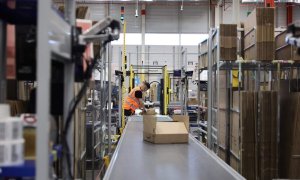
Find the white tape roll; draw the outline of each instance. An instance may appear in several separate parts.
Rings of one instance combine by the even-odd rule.
[[[2,118],[2,121],[0,121],[0,142],[3,141],[13,140],[22,139],[23,137],[23,125],[21,119],[22,118],[16,117],[10,117],[8,118]]]
[[[4,118],[10,117],[10,106],[7,104],[0,104],[0,121]]]
[[[3,166],[11,166],[20,165],[24,163],[24,139],[19,139],[21,140],[9,141],[4,141],[0,142],[0,167]]]

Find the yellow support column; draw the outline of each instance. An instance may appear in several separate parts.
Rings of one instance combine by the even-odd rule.
[[[108,155],[104,157],[103,158],[105,166],[106,170],[107,169],[110,163],[110,157]]]
[[[130,76],[129,83],[129,92],[134,88],[133,83],[134,83],[133,78],[134,80],[134,74],[132,65],[130,65],[130,74],[129,78]]]
[[[167,91],[168,86],[168,82],[167,77],[168,79],[167,74],[167,68],[165,65],[163,68],[163,77],[164,81],[163,79],[164,84],[162,85],[164,86],[163,89],[164,98],[163,96],[164,100],[164,110],[163,114],[166,115],[167,115],[167,107],[168,97],[167,93],[168,95],[168,89]]]
[[[171,84],[170,75],[167,70],[168,82],[168,97],[167,106],[170,102],[171,96]]]
[[[125,64],[127,63],[126,60],[126,21],[124,21],[123,26],[123,45],[122,62],[122,66],[123,76],[125,79],[126,75],[126,69]],[[122,107],[122,125],[120,129],[121,135],[125,127],[125,119],[124,110]],[[124,104],[126,91],[125,83],[123,81],[122,86],[122,104]]]

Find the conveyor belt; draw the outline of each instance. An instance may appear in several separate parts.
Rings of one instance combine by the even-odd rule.
[[[229,166],[191,136],[189,139],[189,144],[163,144],[161,145],[148,143],[143,141],[143,124],[140,117],[133,116],[129,120],[111,161],[111,162],[103,180],[170,180],[217,180],[222,179],[224,180],[245,179]]]

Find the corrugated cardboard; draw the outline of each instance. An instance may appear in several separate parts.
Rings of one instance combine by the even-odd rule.
[[[223,60],[236,60],[237,58],[237,24],[220,24],[220,37],[219,35],[220,41],[220,59]]]
[[[219,110],[218,115],[218,125],[217,129],[218,129],[219,136],[218,140],[219,144],[220,145],[225,148],[227,147],[226,134],[227,136],[226,129],[227,125],[226,118],[226,111],[222,110]]]
[[[276,47],[275,58],[277,60],[290,60],[299,61],[300,59],[300,55],[297,54],[297,48],[294,46],[289,45],[285,42],[286,32],[287,31],[284,31],[280,33],[275,37],[275,43]]]
[[[147,141],[153,143],[160,144],[181,143],[188,143],[189,130],[189,117],[187,116],[181,115],[177,115],[173,116],[173,121],[167,122],[157,122],[157,120],[156,116],[150,115],[144,115],[143,118],[144,127],[143,136],[144,141]]]
[[[244,23],[245,36],[244,37],[244,52],[246,60],[274,60],[275,56],[274,30],[275,25],[274,16],[275,13],[274,8],[264,8],[258,7],[247,17]]]
[[[154,108],[149,108],[151,109],[147,109],[145,113],[145,115],[154,115],[158,114],[156,113]]]
[[[195,98],[189,98],[188,101],[188,105],[198,105],[198,100]]]
[[[221,148],[219,148],[218,155],[223,161],[226,161],[226,154],[225,150],[224,150]]]
[[[232,166],[236,169],[240,168],[240,173],[247,179],[256,179],[256,173],[257,173],[260,179],[271,179],[275,177],[277,172],[276,157],[277,146],[276,146],[277,114],[277,92],[269,91],[254,92],[242,91],[240,94],[240,105],[239,109],[240,113],[240,120],[238,113],[232,112],[231,125],[231,138],[230,143],[231,151],[236,155],[240,155],[240,160],[239,164],[231,157]],[[257,114],[258,102],[260,105],[260,113]],[[237,106],[237,96],[234,104]],[[259,132],[260,136],[257,136],[257,129]],[[259,119],[257,119],[257,115],[258,115]],[[255,172],[257,168],[258,172]]]
[[[279,165],[280,173],[279,171],[280,178],[293,179],[300,179],[300,173],[299,168],[295,168],[300,166],[300,159],[295,155],[300,155],[300,145],[299,141],[300,137],[300,113],[299,109],[300,103],[300,93],[298,92],[293,93],[289,93],[289,88],[285,88],[289,86],[289,80],[285,80],[280,82],[281,87],[280,98],[280,121],[281,119],[280,126],[280,154]]]
[[[259,149],[259,155],[258,153],[259,164],[258,166],[259,172],[258,172],[261,180],[266,180],[276,178],[278,170],[277,165],[277,92],[271,91],[263,91],[259,93],[260,101],[260,106],[261,110],[259,114],[260,118],[260,126]]]

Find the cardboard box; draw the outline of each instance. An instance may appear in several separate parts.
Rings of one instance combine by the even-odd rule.
[[[144,141],[146,141],[157,144],[162,144],[183,143],[188,143],[189,135],[189,117],[184,115],[177,115],[173,116],[173,121],[165,122],[159,122],[157,121],[157,117],[152,115],[144,115],[143,118],[144,128],[143,133],[143,137]]]
[[[198,100],[195,98],[189,98],[188,101],[188,105],[198,105]]]
[[[275,24],[274,19],[274,15],[275,13],[274,8],[264,8],[258,7],[247,17],[244,23],[244,28],[245,32],[244,39],[244,50],[245,60],[265,60],[269,61],[275,59],[275,53],[274,30]]]
[[[158,114],[156,113],[154,108],[149,108],[151,109],[147,109],[145,113],[145,115],[154,115]]]

